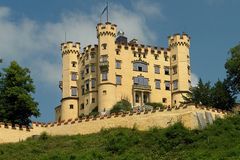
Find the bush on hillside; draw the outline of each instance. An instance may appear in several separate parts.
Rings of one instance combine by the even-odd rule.
[[[129,101],[122,99],[122,100],[118,102],[115,104],[110,112],[111,113],[115,113],[119,112],[130,111],[132,108],[131,103]]]
[[[164,105],[162,103],[158,102],[159,103],[155,102],[149,102],[145,104],[151,106],[155,109],[158,108],[164,108]]]

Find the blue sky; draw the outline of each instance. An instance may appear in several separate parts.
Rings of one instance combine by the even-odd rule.
[[[99,20],[99,15],[105,5],[106,0],[53,0],[49,1],[45,0],[40,1],[26,0],[1,0],[0,5],[0,57],[4,59],[3,63],[0,67],[6,67],[13,60],[17,60],[21,65],[30,69],[36,86],[36,93],[34,96],[39,103],[40,110],[43,115],[36,120],[48,122],[54,120],[54,107],[60,103],[61,94],[58,86],[58,82],[61,77],[61,60],[60,45],[64,40],[66,31],[68,40],[81,42],[82,48],[86,45],[97,43],[95,27]],[[222,80],[226,75],[224,67],[225,62],[228,56],[229,48],[233,47],[240,42],[239,0],[168,0],[123,0],[119,1],[115,0],[109,0],[109,12],[110,21],[118,25],[118,29],[122,29],[129,38],[137,38],[140,42],[163,47],[167,47],[167,37],[175,33],[187,32],[191,37],[191,64],[194,84],[200,76],[204,80],[214,82],[219,79]]]

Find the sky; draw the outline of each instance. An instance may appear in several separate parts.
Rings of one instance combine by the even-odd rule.
[[[41,114],[39,118],[33,120],[48,122],[54,120],[54,108],[60,104],[61,92],[58,87],[58,83],[61,78],[61,59],[60,44],[65,41],[65,32],[67,41],[80,42],[82,48],[87,45],[97,43],[96,32],[96,24],[99,23],[99,16],[106,4],[106,0],[43,0],[39,1],[35,0],[0,0],[0,58],[4,59],[0,67],[1,68],[7,67],[11,61],[16,60],[21,66],[29,68],[36,87],[36,92],[33,97],[38,101]],[[190,52],[191,60],[192,82],[194,86],[200,77],[205,81],[216,82],[218,79],[223,80],[226,76],[224,65],[229,55],[229,49],[240,43],[239,0],[153,0],[109,0],[109,21],[118,25],[118,29],[124,31],[126,36],[130,39],[135,38],[141,43],[167,48],[167,37],[172,34],[186,32],[191,36],[191,45]]]

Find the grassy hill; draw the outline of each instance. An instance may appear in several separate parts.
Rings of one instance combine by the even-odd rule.
[[[22,142],[14,144],[4,144],[0,145],[0,159],[17,160],[46,160],[63,160],[61,159],[74,160],[80,159],[83,160],[103,160],[101,159],[112,160],[116,159],[123,160],[129,159],[134,160],[139,160],[164,159],[168,160],[175,159],[180,159],[184,160],[189,159],[240,159],[240,115],[236,115],[223,120],[219,119],[212,125],[203,130],[189,130],[185,128],[179,123],[165,129],[152,128],[148,131],[139,131],[135,128],[131,129],[119,128],[115,129],[103,130],[100,133],[88,135],[64,136],[57,136],[51,137],[43,133],[39,138],[32,139]]]

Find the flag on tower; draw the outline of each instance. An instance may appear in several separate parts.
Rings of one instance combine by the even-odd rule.
[[[101,14],[101,17],[104,13],[104,12],[108,10],[108,2],[107,5],[104,9]]]
[[[106,10],[107,14],[107,23],[108,21],[108,2],[107,0],[107,5],[106,6],[103,10],[100,16],[100,24],[101,22],[102,15],[105,13]]]

